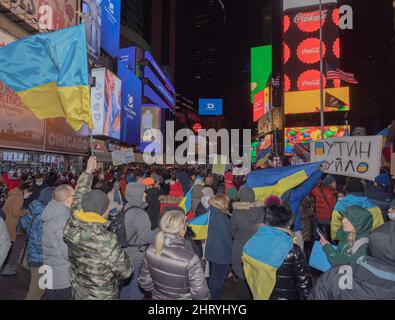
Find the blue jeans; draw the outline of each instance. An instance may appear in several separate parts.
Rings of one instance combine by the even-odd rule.
[[[222,296],[224,283],[229,273],[230,267],[229,265],[219,264],[211,262],[210,263],[210,270],[209,289],[212,301],[213,300],[220,300]]]
[[[141,262],[137,263],[134,263],[134,269],[130,282],[125,285],[121,290],[120,295],[120,300],[143,300],[144,296],[144,294],[139,287],[138,282],[138,278],[141,265]]]

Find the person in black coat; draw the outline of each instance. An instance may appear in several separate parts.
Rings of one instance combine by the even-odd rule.
[[[153,230],[159,227],[160,218],[160,203],[159,198],[163,193],[159,185],[159,182],[154,180],[153,178],[147,178],[143,181],[152,181],[151,185],[150,183],[146,185],[146,190],[147,198],[146,200],[148,205],[146,209],[146,211],[150,219],[151,223],[151,229]]]
[[[360,257],[357,261],[350,266],[340,265],[334,266],[320,277],[317,282],[309,297],[310,300],[395,300],[395,222],[387,222],[373,231],[369,237],[369,256]]]
[[[281,265],[277,270],[276,275],[276,283],[269,300],[307,300],[312,287],[312,277],[309,268],[302,250],[298,245],[294,243],[293,246]],[[284,207],[273,204],[265,208],[265,224],[278,229],[288,234],[292,237],[292,233],[290,229],[294,220],[294,215]]]

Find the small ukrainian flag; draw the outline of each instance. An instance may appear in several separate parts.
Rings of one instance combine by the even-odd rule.
[[[286,257],[292,248],[293,244],[292,238],[284,232],[275,228],[269,226],[259,227],[257,232],[246,244],[243,249],[243,254],[242,256],[244,272],[249,286],[255,300],[268,300],[276,284],[276,274],[277,270],[283,263]]]
[[[6,83],[20,98],[26,107],[32,111],[40,119],[60,117],[65,118],[72,128],[77,131],[86,123],[92,129],[92,120],[90,106],[90,92],[88,72],[86,34],[84,24],[54,32],[34,35],[12,43],[0,48],[0,80]]]
[[[205,213],[205,214],[199,216],[195,218],[190,220],[188,225],[191,227],[195,234],[194,240],[205,240],[207,237],[208,226],[209,218],[209,213]]]
[[[192,193],[192,188],[191,188],[180,202],[179,205],[179,207],[183,208],[185,212],[185,213],[187,216],[191,209]]]

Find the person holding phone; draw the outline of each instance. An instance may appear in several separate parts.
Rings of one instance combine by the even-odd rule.
[[[339,242],[336,250],[325,237],[318,227],[317,230],[320,236],[320,242],[327,257],[329,262],[332,266],[340,264],[351,264],[356,261],[359,257],[368,255],[368,237],[372,227],[373,221],[372,214],[362,207],[356,206],[350,206],[342,213],[342,229],[337,230],[337,236]]]

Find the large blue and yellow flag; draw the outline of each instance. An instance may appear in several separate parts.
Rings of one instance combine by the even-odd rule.
[[[281,197],[288,191],[296,187],[301,184],[320,169],[322,162],[299,165],[276,168],[257,170],[250,172],[247,177],[246,185],[254,190],[256,198],[256,201],[263,200],[270,195],[274,195]]]
[[[207,238],[208,227],[209,219],[209,213],[205,213],[195,218],[190,220],[188,224],[192,229],[195,234],[194,240],[203,240]]]
[[[21,40],[13,42],[0,48],[0,80],[6,83],[21,99],[25,106],[31,110],[39,119],[64,117],[74,130],[79,130],[84,122],[92,128],[92,120],[90,108],[90,95],[85,28],[83,24],[51,33],[44,33],[27,37]]]
[[[245,276],[251,291],[255,300],[268,300],[276,284],[276,274],[277,270],[283,263],[293,246],[293,242],[290,236],[283,231],[269,226],[259,227],[257,232],[246,244],[243,249],[243,253],[242,257]]]
[[[186,214],[186,215],[190,212],[191,208],[192,196],[192,187],[186,194],[182,200],[180,201],[179,206],[179,207],[183,208]]]

